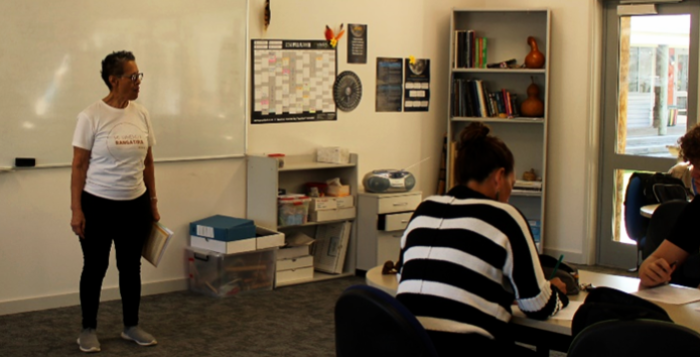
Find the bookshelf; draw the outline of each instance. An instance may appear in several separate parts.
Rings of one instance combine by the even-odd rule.
[[[350,164],[338,164],[320,163],[315,161],[315,155],[289,155],[284,158],[284,166],[280,168],[276,159],[265,156],[253,155],[247,155],[247,218],[255,221],[255,224],[288,235],[294,232],[301,232],[311,237],[315,237],[318,226],[347,221],[352,221],[352,226],[343,271],[339,274],[331,274],[315,271],[312,280],[297,280],[292,282],[276,283],[275,287],[320,281],[353,275],[355,271],[357,226],[354,218],[319,222],[308,222],[303,224],[291,226],[278,226],[278,189],[283,188],[288,193],[305,193],[304,185],[308,182],[321,182],[338,177],[344,185],[350,185],[350,192],[355,198],[355,207],[357,206],[358,180],[357,168],[358,160],[357,154],[350,154]]]
[[[532,226],[536,222],[544,228],[545,213],[548,123],[550,52],[550,32],[551,12],[547,9],[456,9],[452,11],[450,38],[448,105],[447,133],[450,143],[447,155],[447,181],[448,189],[453,186],[453,172],[456,142],[462,129],[474,121],[484,122],[491,127],[493,134],[503,139],[515,156],[515,167],[516,179],[521,179],[524,172],[533,169],[542,180],[542,191],[515,189],[509,202],[522,211]],[[475,115],[473,107],[469,110],[459,97],[466,101],[466,96],[471,95],[473,86],[480,81],[485,91],[503,93],[503,88],[516,98],[510,102],[519,112],[520,106],[527,97],[527,89],[534,79],[540,90],[539,99],[544,100],[544,116],[536,118],[524,117],[515,115],[511,118],[492,116],[488,113]],[[467,46],[457,44],[460,34],[473,29],[476,38],[486,38],[486,63],[496,63],[514,59],[521,65],[530,51],[527,39],[530,35],[535,38],[540,52],[545,56],[544,68],[465,68],[464,56],[460,62],[458,48],[463,51]],[[541,253],[544,236],[541,229],[538,247]],[[490,110],[500,112],[497,102]],[[473,97],[473,104],[478,100]]]

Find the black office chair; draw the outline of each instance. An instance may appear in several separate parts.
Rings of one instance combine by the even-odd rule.
[[[614,320],[596,323],[586,328],[574,338],[567,355],[569,357],[624,357],[628,356],[641,357],[680,356],[696,356],[700,350],[700,334],[683,326],[664,321],[648,320],[632,320],[624,321]]]
[[[356,285],[348,288],[343,292],[336,303],[335,310],[336,356],[341,357],[378,356],[412,356],[419,357],[438,356],[427,333],[415,317],[395,298],[380,290],[366,285]]]
[[[642,206],[646,205],[646,201],[644,193],[644,189],[643,174],[634,173],[630,178],[625,192],[624,211],[624,217],[625,227],[629,238],[636,242],[637,250],[636,268],[631,270],[636,271],[640,264],[640,253],[642,253],[646,244],[646,235],[649,222],[649,218],[644,217],[639,213]]]

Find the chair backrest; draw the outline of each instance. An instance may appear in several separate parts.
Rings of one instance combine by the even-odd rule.
[[[438,356],[427,333],[410,311],[392,296],[378,289],[364,285],[356,285],[348,288],[342,293],[335,306],[336,352],[337,357],[350,357],[376,355],[381,356]]]
[[[598,322],[590,326],[577,335],[570,346],[567,356],[572,357],[594,356],[601,357],[623,357],[628,356],[645,357],[697,355],[700,350],[700,334],[685,327],[664,321],[649,320],[613,321]]]
[[[640,211],[641,207],[647,204],[644,192],[643,174],[635,173],[629,179],[625,194],[625,204],[624,213],[625,227],[629,237],[634,240],[639,242],[646,236],[649,219],[640,215]]]
[[[658,247],[670,234],[680,214],[688,204],[688,202],[683,200],[675,200],[660,204],[656,209],[655,209],[648,226],[646,243],[644,249],[643,255],[645,258],[655,251]]]

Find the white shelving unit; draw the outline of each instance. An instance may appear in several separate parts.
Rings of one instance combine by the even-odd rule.
[[[548,110],[550,61],[549,62],[551,12],[547,9],[501,9],[497,10],[477,9],[454,9],[452,15],[450,37],[449,75],[447,133],[451,142],[458,140],[460,131],[473,121],[481,121],[490,126],[493,134],[501,138],[508,146],[514,154],[516,179],[521,179],[523,172],[534,168],[537,176],[543,178],[542,192],[521,190],[514,190],[509,202],[522,211],[528,220],[540,220],[540,226],[544,228],[545,213],[548,123],[550,119]],[[513,119],[464,117],[452,117],[453,79],[480,79],[490,91],[505,89],[517,95],[517,109],[527,97],[526,91],[531,82],[532,77],[540,90],[540,99],[544,101],[544,116],[540,118],[518,117]],[[545,55],[545,66],[541,69],[515,68],[453,68],[455,30],[474,30],[477,37],[487,38],[487,53],[488,63],[501,62],[515,58],[520,65],[531,50],[526,39],[530,36],[535,38],[540,52]],[[447,164],[448,187],[453,174]],[[452,162],[452,152],[448,149],[447,162]],[[546,239],[540,227],[540,242]],[[538,244],[541,252],[542,243]]]
[[[292,155],[284,157],[284,166],[279,168],[277,159],[264,156],[247,155],[247,218],[255,221],[256,225],[289,234],[296,231],[300,231],[314,238],[316,228],[320,225],[342,222],[348,220],[342,220],[318,222],[310,222],[302,225],[278,227],[278,209],[277,203],[278,189],[285,189],[287,194],[305,192],[305,183],[310,182],[322,182],[334,178],[340,178],[342,184],[350,186],[350,193],[354,196],[356,208],[358,189],[357,166],[358,158],[357,154],[350,154],[350,163],[346,164],[315,163],[315,154],[307,155]],[[355,274],[357,225],[354,218],[349,220],[353,222],[343,270],[342,274],[327,274],[315,271],[313,280],[292,282],[288,284],[277,284],[276,287],[337,278]]]

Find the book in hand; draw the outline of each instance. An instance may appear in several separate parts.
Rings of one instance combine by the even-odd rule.
[[[143,246],[142,256],[155,267],[157,267],[164,254],[164,252],[174,233],[159,222],[153,222],[152,229],[150,234]]]

